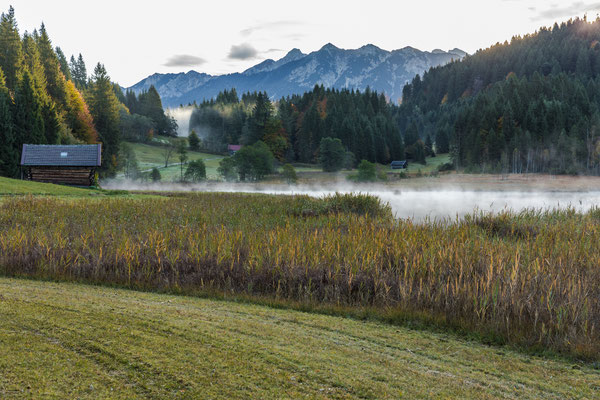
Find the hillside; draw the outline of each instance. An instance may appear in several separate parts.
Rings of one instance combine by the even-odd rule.
[[[241,73],[213,76],[192,71],[176,74],[155,74],[128,88],[137,93],[149,89],[153,84],[158,91],[166,107],[173,107],[216,97],[218,93],[226,89],[236,88],[239,93],[259,91],[266,91],[272,99],[278,99],[284,96],[303,93],[310,90],[317,84],[332,88],[363,89],[367,87],[384,93],[395,102],[400,98],[403,86],[417,74],[421,74],[433,66],[443,65],[466,55],[462,50],[456,49],[446,52],[439,50],[425,52],[409,47],[388,52],[373,45],[367,45],[355,50],[342,49],[328,43],[317,51],[305,55],[299,49],[293,49],[279,61],[267,60]]]
[[[516,36],[509,42],[499,43],[457,62],[431,69],[421,77],[417,76],[403,91],[403,102],[396,114],[396,120],[405,137],[435,137],[436,149],[443,151],[452,150],[455,166],[476,172],[548,173],[561,174],[600,174],[600,33],[600,19],[591,22],[584,19],[575,19],[522,37]]]
[[[600,373],[588,366],[571,364],[564,361],[525,356],[508,350],[468,342],[443,334],[423,332],[381,324],[233,302],[145,293],[80,285],[0,278],[0,398],[45,398],[60,397],[128,399],[141,398],[331,398],[509,398],[529,399],[592,398],[597,394]]]

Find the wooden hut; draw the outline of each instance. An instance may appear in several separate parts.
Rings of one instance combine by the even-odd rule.
[[[231,156],[235,155],[236,152],[240,150],[242,146],[240,145],[235,145],[229,144],[228,147],[228,154]]]
[[[408,166],[408,162],[405,160],[401,161],[392,161],[391,165],[391,169],[406,169]]]
[[[90,186],[94,184],[95,175],[97,168],[101,166],[101,144],[85,145],[36,145],[24,144],[21,157],[22,177],[27,180],[67,185],[80,186]]]

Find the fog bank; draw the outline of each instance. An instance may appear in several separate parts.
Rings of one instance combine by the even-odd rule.
[[[143,184],[121,181],[111,181],[103,184],[103,188],[114,189],[156,191],[232,192],[298,195],[302,194],[319,197],[336,193],[367,193],[377,196],[392,207],[394,214],[399,218],[409,218],[419,221],[426,219],[454,219],[477,211],[492,212],[511,210],[516,212],[526,209],[562,209],[570,207],[578,211],[585,211],[600,204],[600,191],[490,191],[462,190],[449,187],[438,190],[422,190],[393,188],[378,186],[353,186],[346,184],[335,184],[324,187],[305,185],[290,186],[286,185],[210,183],[198,184],[156,183]]]
[[[165,113],[169,116],[173,117],[176,121],[178,125],[177,134],[180,137],[188,137],[189,133],[189,125],[191,116],[193,109],[190,105],[185,107],[173,108],[166,109]]]

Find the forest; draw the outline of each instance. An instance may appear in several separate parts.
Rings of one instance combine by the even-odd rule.
[[[155,134],[176,135],[176,123],[166,116],[163,110],[160,97],[154,88],[137,95],[128,92],[126,97],[119,86],[112,82],[104,66],[98,62],[90,78],[82,54],[67,59],[60,47],[54,47],[44,24],[32,32],[19,33],[14,8],[10,7],[0,18],[0,175],[14,177],[19,174],[19,158],[23,144],[72,144],[103,143],[102,176],[114,176],[121,165],[121,142],[134,136],[151,137]]]
[[[393,118],[394,106],[388,102],[384,96],[368,89],[364,91],[330,89],[316,85],[312,91],[284,98],[272,103],[265,92],[246,93],[239,97],[235,89],[226,90],[218,95],[216,99],[205,101],[195,107],[190,120],[190,128],[199,134],[207,151],[224,152],[229,144],[249,145],[261,140],[268,146],[276,159],[283,162],[316,163],[319,159],[319,147],[322,139],[327,137],[340,139],[353,158],[358,161],[364,159],[385,164],[395,159],[403,159],[405,155],[405,145],[398,127]],[[415,142],[419,141],[423,150],[426,146],[416,137]]]
[[[438,152],[450,151],[455,167],[475,172],[547,173],[600,175],[600,19],[591,22],[583,18],[544,28],[531,35],[513,37],[510,42],[499,43],[464,59],[441,67],[432,68],[421,77],[417,76],[404,88],[402,104],[395,110],[394,117],[401,132],[413,131],[420,137],[433,136]]]

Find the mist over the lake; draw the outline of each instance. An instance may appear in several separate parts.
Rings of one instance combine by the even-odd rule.
[[[117,189],[168,192],[178,191],[191,192],[235,192],[292,195],[305,195],[321,197],[337,193],[366,193],[377,196],[384,202],[389,204],[397,218],[409,218],[419,222],[428,219],[453,219],[477,212],[499,212],[509,210],[517,212],[527,209],[546,210],[571,208],[575,210],[584,212],[600,204],[600,191],[576,191],[538,190],[531,191],[513,190],[483,190],[463,189],[449,186],[438,189],[405,189],[398,187],[388,187],[381,185],[352,185],[345,183],[333,183],[329,185],[300,185],[207,183],[195,184],[169,183],[145,183],[117,180],[105,182],[103,187],[107,189]]]

